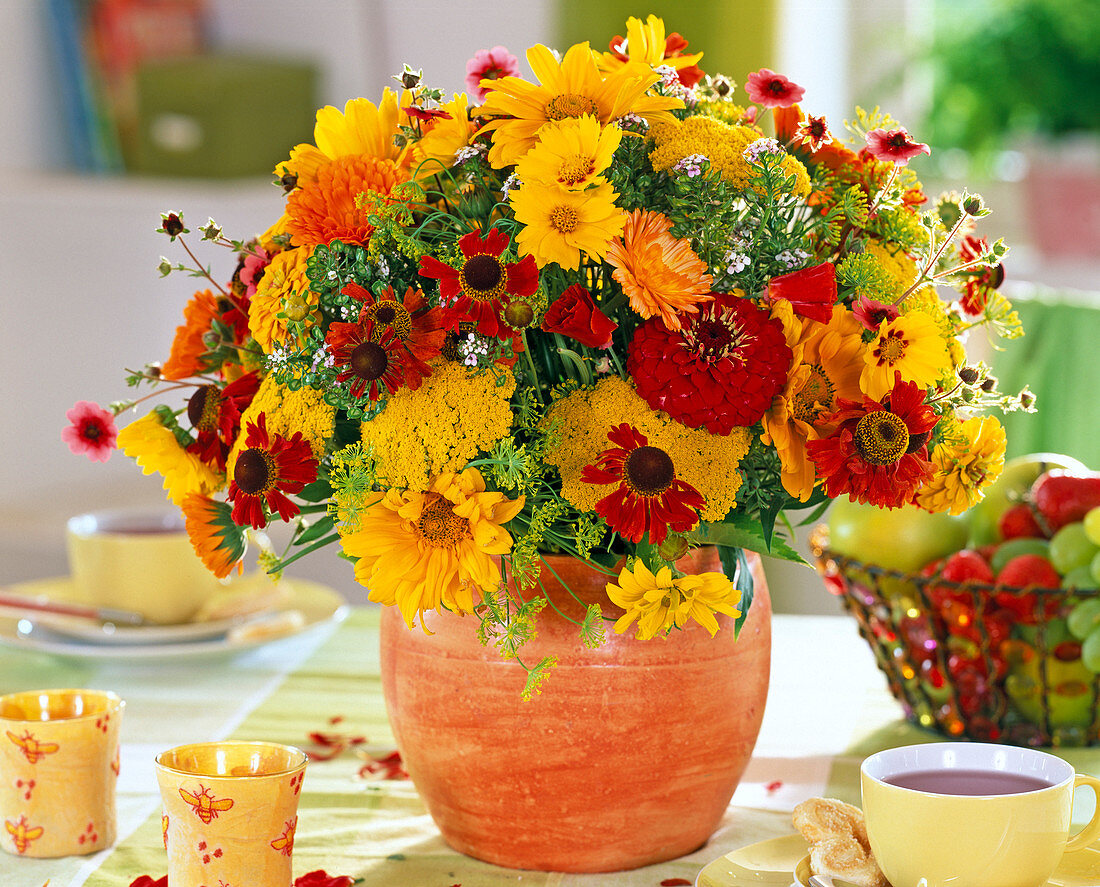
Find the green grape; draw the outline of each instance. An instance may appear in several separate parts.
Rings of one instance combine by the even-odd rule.
[[[1050,544],[1048,540],[1031,537],[1021,537],[1008,540],[1000,544],[993,553],[990,561],[990,565],[996,575],[1011,559],[1023,554],[1035,554],[1049,558],[1049,552]]]
[[[1068,627],[1073,636],[1079,640],[1084,640],[1100,627],[1100,598],[1091,598],[1078,603],[1070,612],[1067,619]]]
[[[1067,572],[1063,578],[1061,587],[1065,589],[1092,589],[1100,587],[1100,583],[1093,579],[1090,563],[1085,565],[1076,567]]]
[[[1085,638],[1082,644],[1082,662],[1088,670],[1094,673],[1100,673],[1100,629],[1094,631]]]
[[[1049,544],[1049,559],[1059,574],[1064,576],[1076,567],[1090,565],[1093,559],[1100,551],[1100,547],[1087,537],[1083,522],[1073,522],[1064,526],[1055,533]]]
[[[1091,561],[1090,567],[1093,578],[1097,583],[1100,583],[1100,552]]]
[[[1100,506],[1092,509],[1084,515],[1083,522],[1086,535],[1090,541],[1100,546]]]

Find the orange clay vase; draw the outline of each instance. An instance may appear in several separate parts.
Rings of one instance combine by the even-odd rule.
[[[551,654],[559,659],[540,695],[522,701],[524,670],[477,641],[477,617],[427,613],[424,622],[429,634],[407,628],[396,608],[386,608],[381,623],[382,680],[390,723],[412,780],[447,843],[464,854],[506,867],[547,871],[600,872],[634,868],[678,857],[701,847],[717,827],[754,749],[763,714],[770,670],[771,604],[759,558],[750,554],[756,592],[746,621],[736,640],[730,618],[718,616],[722,628],[714,637],[694,622],[667,637],[644,641],[608,630],[606,643],[591,651],[580,643],[577,627],[546,607],[539,616],[538,636],[522,649],[530,665]],[[603,594],[609,577],[563,555],[546,558],[560,579],[582,600],[599,602],[606,617],[622,614]],[[585,612],[544,566],[543,585],[556,606],[578,622]],[[721,571],[716,549],[698,549],[677,565],[686,572]]]

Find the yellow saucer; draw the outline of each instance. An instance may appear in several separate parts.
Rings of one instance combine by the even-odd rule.
[[[697,876],[696,887],[748,887],[753,884],[768,887],[806,887],[794,871],[808,851],[807,842],[798,833],[760,842],[738,849],[706,865]],[[1100,852],[1093,849],[1086,849],[1078,852],[1064,855],[1058,869],[1044,887],[1097,887],[1100,883]]]

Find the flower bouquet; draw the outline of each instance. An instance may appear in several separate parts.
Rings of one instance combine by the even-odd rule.
[[[570,625],[572,650],[621,640],[654,652],[601,688],[563,683],[565,698],[615,723],[542,744],[519,763],[535,732],[528,714],[450,722],[459,695],[484,703],[489,683],[506,670],[475,672],[451,653],[420,656],[408,684],[431,728],[418,725],[424,759],[405,758],[414,779],[469,737],[472,722],[491,724],[490,735],[461,758],[465,769],[509,756],[434,807],[427,783],[417,781],[446,837],[458,847],[495,861],[544,868],[640,865],[698,847],[719,820],[754,744],[767,683],[767,648],[754,670],[680,671],[651,665],[685,637],[729,640],[750,612],[749,552],[800,559],[787,541],[799,510],[811,521],[841,495],[890,509],[908,503],[954,513],[977,501],[1003,467],[1004,432],[987,408],[1031,408],[1027,393],[1006,397],[985,366],[967,361],[963,340],[983,326],[993,336],[1020,336],[1019,321],[998,289],[1005,246],[974,229],[987,211],[979,197],[951,192],[930,202],[907,162],[928,149],[885,113],[857,110],[844,138],[800,108],[804,88],[765,68],[747,76],[742,96],[732,80],[700,70],[701,57],[657,18],[632,19],[606,50],[536,46],[526,55],[537,82],[519,78],[517,60],[502,47],[479,53],[468,65],[469,94],[446,96],[407,65],[377,104],[364,98],[318,111],[314,144],[298,144],[274,175],[284,195],[270,228],[251,240],[229,240],[213,220],[197,230],[208,247],[226,247],[233,258],[228,282],[205,267],[179,213],[164,213],[158,230],[188,255],[161,273],[189,272],[206,279],[185,310],[167,360],[130,373],[130,386],[151,386],[161,402],[114,434],[114,419],[147,398],[110,405],[80,403],[70,415],[73,448],[101,457],[115,447],[156,473],[181,509],[197,554],[219,577],[240,569],[249,538],[275,520],[292,526],[286,550],[262,549],[258,562],[275,575],[298,557],[335,544],[369,593],[408,626],[436,632],[438,614],[471,614],[484,649],[501,653],[527,673],[511,699],[553,688],[557,655],[540,652],[551,616]],[[506,831],[499,816],[522,811],[513,852],[478,849],[436,809],[499,802],[488,828],[498,850]],[[694,747],[643,780],[639,743],[615,738],[643,729],[655,748]],[[581,774],[585,784],[559,788],[560,804],[591,804],[591,774],[602,774],[596,820],[548,802],[550,780]],[[427,668],[455,662],[470,691],[423,703],[438,688]],[[703,802],[697,775],[716,768],[691,756],[703,752],[722,756],[725,783]],[[569,586],[582,565],[596,594],[561,603],[546,591]],[[615,856],[605,829],[621,819],[641,851]],[[676,704],[647,682],[671,672]],[[651,705],[628,727],[621,705]]]

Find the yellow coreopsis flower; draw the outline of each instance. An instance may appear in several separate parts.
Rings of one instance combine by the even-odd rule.
[[[902,381],[913,382],[922,388],[934,385],[951,367],[951,359],[939,327],[935,320],[923,312],[913,312],[890,321],[883,320],[875,337],[867,346],[860,381],[861,390],[874,400],[881,400],[894,386],[896,373],[900,373]]]
[[[142,468],[143,474],[160,473],[164,479],[163,485],[171,501],[179,506],[189,494],[208,495],[223,486],[224,478],[195,455],[186,451],[169,428],[165,427],[156,412],[150,412],[119,431],[116,446],[134,460]]]
[[[1006,444],[1005,429],[994,416],[985,416],[954,423],[943,440],[935,446],[931,455],[934,472],[931,480],[918,490],[917,503],[931,512],[948,512],[957,516],[982,499],[983,490],[1000,476],[1004,468]]]
[[[600,175],[609,167],[622,138],[622,130],[616,125],[602,127],[598,119],[593,116],[587,115],[580,118],[571,118],[545,125],[539,132],[538,142],[517,164],[516,172],[522,183],[535,182],[558,185],[569,190],[583,190],[592,184],[600,184],[606,180]]]
[[[486,492],[483,478],[475,468],[468,468],[460,474],[446,473],[433,478],[426,492],[390,489],[360,514],[357,527],[349,531],[341,527],[341,545],[347,554],[358,559],[355,566],[355,578],[370,590],[370,601],[397,606],[410,629],[416,618],[428,610],[472,613],[483,593],[495,591],[502,579],[496,558],[510,551],[513,538],[503,526],[523,508],[524,497],[509,501],[502,492]]]
[[[719,628],[715,612],[734,618],[739,616],[740,593],[725,575],[719,572],[711,572],[673,577],[670,567],[662,567],[655,576],[639,558],[632,568],[624,568],[618,578],[618,584],[608,583],[605,591],[612,602],[626,611],[614,624],[616,633],[623,633],[636,622],[636,638],[646,640],[675,628],[682,628],[690,618],[703,626],[713,636]]]
[[[540,84],[536,85],[517,77],[510,76],[495,80],[481,111],[482,117],[493,118],[478,132],[494,135],[488,157],[495,169],[513,165],[535,145],[541,127],[550,122],[591,115],[605,125],[631,112],[653,123],[672,119],[669,111],[684,107],[679,99],[646,94],[660,76],[641,63],[629,63],[606,75],[600,72],[589,44],[585,42],[570,47],[560,64],[547,46],[535,45],[528,50],[527,59]]]
[[[602,184],[582,192],[570,191],[558,186],[534,182],[525,184],[514,193],[511,199],[516,219],[524,226],[515,238],[521,255],[533,255],[540,269],[553,261],[566,270],[575,270],[579,267],[582,251],[592,258],[602,260],[613,240],[621,234],[626,222],[626,213],[616,205],[617,195],[610,184]]]

